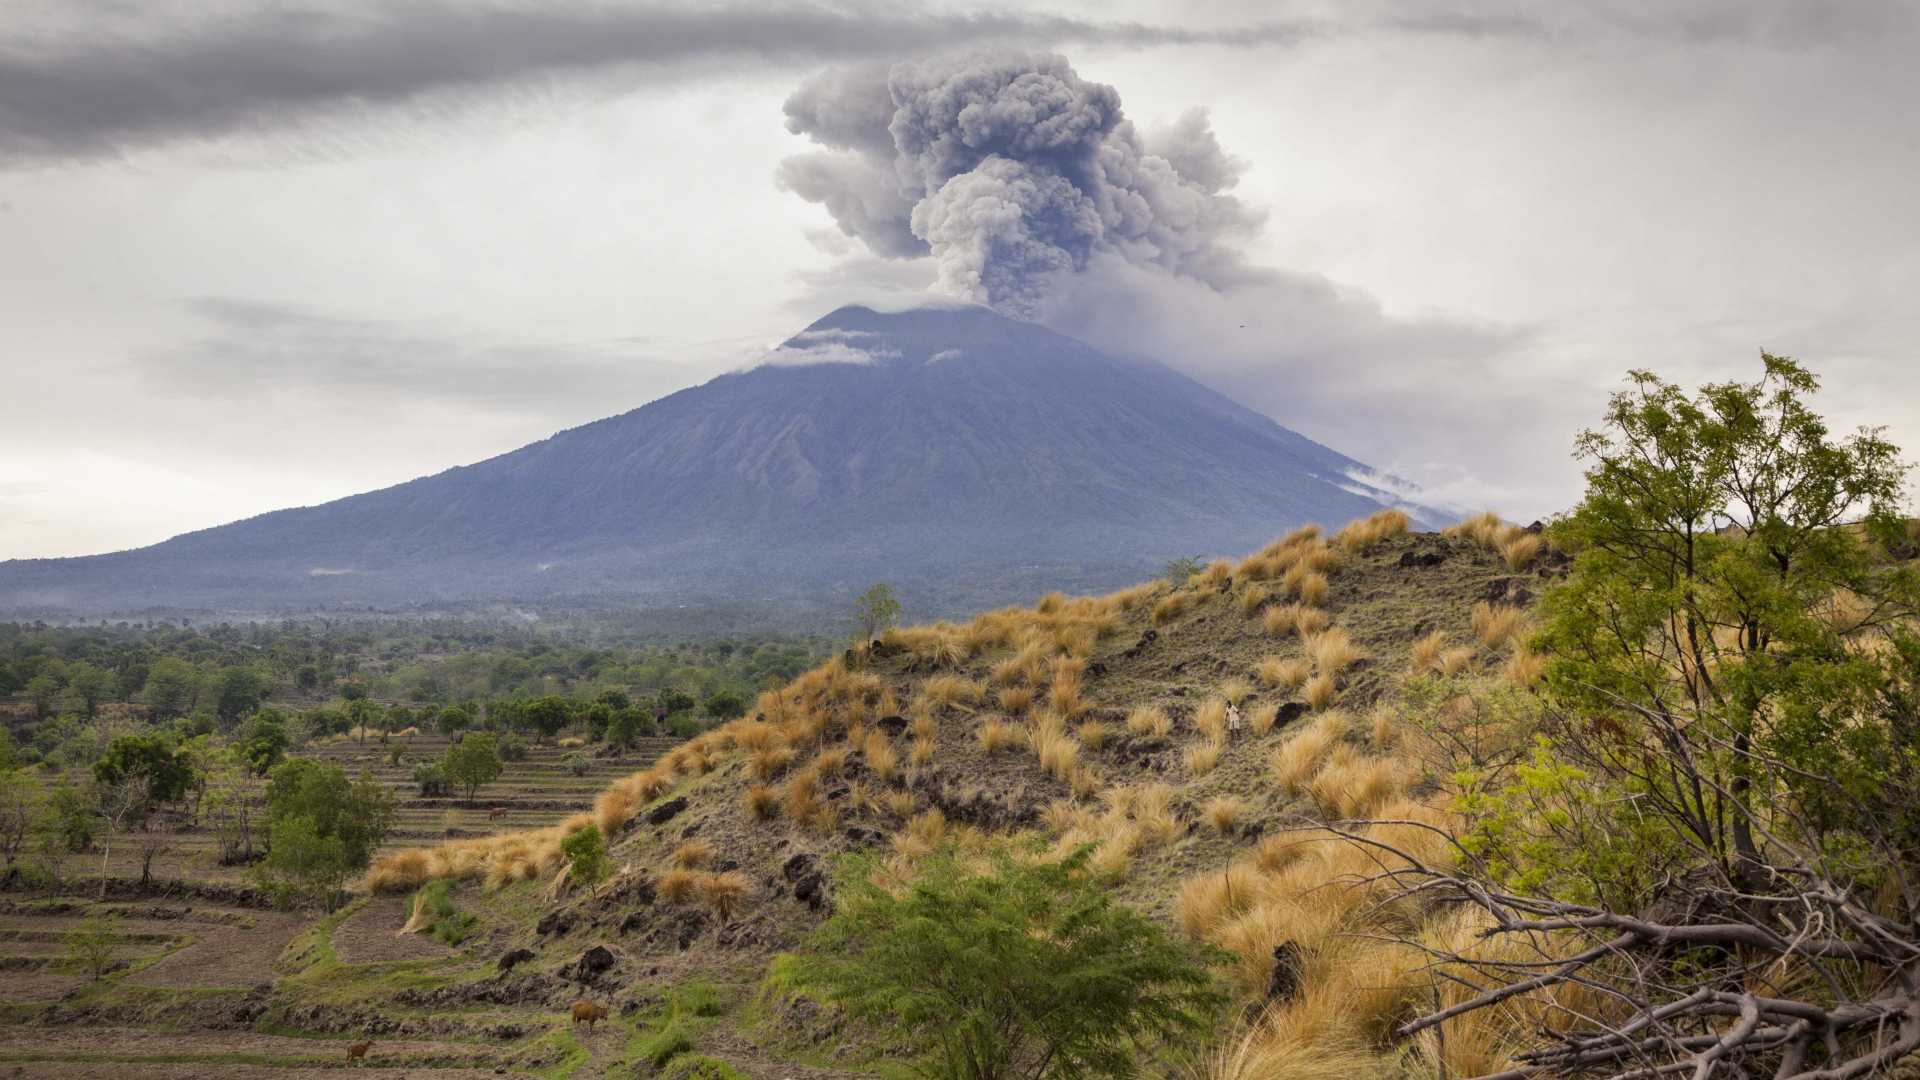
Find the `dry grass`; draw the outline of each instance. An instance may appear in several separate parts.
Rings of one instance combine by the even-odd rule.
[[[1253,692],[1253,686],[1244,679],[1236,678],[1225,680],[1218,688],[1217,693],[1231,705],[1241,705]]]
[[[1203,571],[1193,576],[1192,583],[1215,589],[1223,588],[1230,583],[1233,577],[1234,567],[1230,561],[1222,559],[1212,562]]]
[[[1202,816],[1215,831],[1223,835],[1228,835],[1235,831],[1244,814],[1246,804],[1239,798],[1228,794],[1210,799],[1202,808]]]
[[[1016,715],[1026,712],[1034,701],[1034,692],[1030,687],[1021,686],[1019,687],[1004,687],[997,692],[996,697],[999,707],[1007,713]]]
[[[1502,670],[1502,677],[1511,684],[1520,688],[1529,688],[1538,683],[1544,675],[1546,666],[1546,658],[1521,646],[1513,651]]]
[[[1206,775],[1216,768],[1223,751],[1222,744],[1217,742],[1204,742],[1188,747],[1183,756],[1183,761],[1187,770],[1196,777]]]
[[[780,795],[772,786],[765,784],[755,784],[748,788],[743,797],[743,803],[749,814],[755,821],[769,821],[779,814]]]
[[[691,870],[677,869],[662,873],[655,883],[656,896],[659,901],[672,904],[688,902],[697,894],[701,874]]]
[[[836,747],[820,751],[813,760],[810,766],[811,771],[823,778],[837,777],[844,771],[849,752],[847,747]]]
[[[685,841],[676,847],[670,857],[670,862],[673,867],[681,869],[699,869],[709,866],[715,854],[715,846],[709,841],[697,838]]]
[[[1323,767],[1306,785],[1307,791],[1323,814],[1333,818],[1355,818],[1368,816],[1379,807],[1399,796],[1406,786],[1406,771],[1400,763],[1386,758],[1361,756],[1342,744],[1331,754]]]
[[[794,751],[782,746],[756,750],[748,755],[747,764],[748,773],[754,780],[765,781],[778,777],[791,764],[795,757]]]
[[[1183,885],[1175,901],[1175,917],[1182,930],[1194,938],[1203,938],[1227,920],[1248,911],[1261,892],[1261,877],[1253,868],[1236,863],[1220,872],[1195,876]]]
[[[1092,750],[1098,750],[1109,740],[1110,732],[1107,724],[1098,720],[1086,720],[1075,727],[1075,735],[1084,746]]]
[[[1330,597],[1331,589],[1329,580],[1325,574],[1316,571],[1307,574],[1300,582],[1294,593],[1301,603],[1314,608],[1324,607]]]
[[[1306,683],[1311,674],[1311,666],[1307,661],[1300,659],[1290,659],[1274,656],[1263,659],[1256,669],[1256,674],[1263,683],[1277,689],[1296,690]]]
[[[1362,653],[1345,629],[1338,627],[1331,627],[1305,639],[1303,643],[1305,650],[1320,673],[1337,676],[1362,657]]]
[[[1082,695],[1081,676],[1077,670],[1069,672],[1057,672],[1049,687],[1048,694],[1049,705],[1055,713],[1067,718],[1075,717],[1086,708]]]
[[[701,874],[695,884],[702,904],[722,922],[730,921],[743,906],[751,883],[745,874],[737,870],[720,873]]]
[[[1411,524],[1408,515],[1398,509],[1385,509],[1367,518],[1351,522],[1334,535],[1333,542],[1349,553],[1363,553],[1387,540],[1404,535],[1408,532]]]
[[[1430,674],[1438,670],[1439,660],[1446,648],[1448,639],[1444,631],[1436,630],[1417,640],[1410,651],[1409,662],[1409,674],[1416,676]]]
[[[1446,650],[1440,657],[1436,668],[1442,676],[1452,677],[1467,671],[1473,666],[1477,654],[1472,647],[1461,646]]]
[[[1335,675],[1323,671],[1311,678],[1302,688],[1302,698],[1315,711],[1328,709],[1337,699],[1337,687]]]
[[[1271,767],[1277,781],[1287,794],[1297,794],[1304,790],[1307,782],[1319,771],[1323,758],[1344,735],[1352,719],[1344,712],[1328,711],[1286,740],[1270,757]]]
[[[1137,735],[1163,738],[1168,736],[1172,729],[1172,721],[1161,707],[1149,704],[1136,707],[1129,712],[1126,722],[1128,730]]]
[[[866,767],[877,777],[883,781],[890,780],[899,766],[899,758],[890,740],[883,731],[873,730],[866,735],[862,748]]]
[[[913,742],[909,752],[909,764],[915,768],[922,768],[929,764],[935,756],[937,751],[937,742],[930,738],[916,738]]]
[[[1268,703],[1254,707],[1248,714],[1247,719],[1248,727],[1254,736],[1264,736],[1272,730],[1277,721],[1279,708],[1278,704]]]
[[[1485,647],[1497,649],[1514,642],[1526,634],[1528,627],[1527,613],[1522,608],[1505,605],[1496,605],[1486,601],[1480,601],[1473,607],[1471,615],[1471,626],[1476,636]]]
[[[1008,724],[996,718],[990,718],[979,728],[978,739],[983,750],[990,755],[1020,746],[1026,741],[1024,732],[1017,726]]]
[[[1238,603],[1243,614],[1250,617],[1256,614],[1272,597],[1272,591],[1264,585],[1255,583],[1249,585],[1239,593]]]
[[[1210,741],[1217,743],[1225,740],[1227,733],[1227,723],[1228,703],[1225,698],[1218,696],[1210,696],[1202,702],[1195,711],[1192,721],[1194,728]]]
[[[1281,637],[1297,634],[1303,637],[1318,633],[1330,625],[1331,617],[1323,610],[1297,603],[1267,609],[1263,619],[1263,628],[1271,635]]]
[[[1153,608],[1151,616],[1154,625],[1159,626],[1171,622],[1189,610],[1197,597],[1192,591],[1180,590],[1169,594],[1158,601]]]
[[[1061,782],[1068,782],[1078,763],[1081,744],[1065,732],[1064,728],[1055,718],[1048,718],[1048,722],[1036,725],[1029,735],[1029,744],[1042,768]]]
[[[1495,549],[1509,569],[1516,571],[1524,570],[1534,562],[1545,547],[1545,541],[1539,534],[1523,533],[1500,542]]]
[[[986,691],[981,683],[956,675],[936,675],[926,680],[920,692],[931,701],[943,705],[978,705],[984,702]]]

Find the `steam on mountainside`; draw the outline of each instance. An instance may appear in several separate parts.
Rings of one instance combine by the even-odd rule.
[[[267,611],[361,605],[418,607],[477,600],[601,599],[833,602],[874,580],[900,581],[923,609],[1007,601],[1042,581],[1074,588],[1109,587],[1136,579],[1175,555],[1247,549],[1279,528],[1311,521],[1339,524],[1393,503],[1386,478],[1157,363],[1112,357],[1054,332],[977,307],[924,308],[891,314],[850,306],[819,320],[754,366],[471,466],[314,507],[280,511],[111,556],[0,563],[0,610],[54,613],[189,607]]]

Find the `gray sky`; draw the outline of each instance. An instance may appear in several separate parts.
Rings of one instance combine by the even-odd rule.
[[[1920,64],[1920,9],[1906,2],[1413,3],[1060,3],[1038,8],[943,5],[173,5],[0,2],[0,507],[0,558],[120,549],[283,506],[317,502],[482,458],[738,367],[840,301],[915,292],[935,279],[933,259],[884,260],[838,230],[826,209],[775,182],[784,160],[820,149],[787,128],[783,102],[824,68],[926,60],[938,49],[1050,49],[1117,94],[1128,118],[1151,134],[1203,105],[1221,148],[1242,166],[1231,196],[1261,223],[1231,237],[1250,274],[1242,286],[1097,262],[1059,286],[1048,320],[1094,341],[1149,350],[1335,448],[1428,485],[1441,499],[1529,518],[1564,505],[1578,489],[1567,445],[1630,366],[1692,380],[1752,375],[1760,347],[1800,356],[1828,379],[1824,407],[1840,424],[1885,423],[1898,443],[1920,448]]]

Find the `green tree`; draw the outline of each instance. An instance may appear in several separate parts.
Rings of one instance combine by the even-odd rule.
[[[707,697],[701,707],[708,717],[718,720],[730,720],[745,714],[748,703],[740,693],[730,690],[721,690]]]
[[[349,700],[346,705],[345,712],[351,726],[350,729],[358,741],[364,745],[368,732],[377,729],[382,729],[385,720],[384,711],[378,702],[363,697]]]
[[[841,864],[835,914],[809,938],[807,950],[789,962],[793,985],[834,1003],[859,1019],[895,1026],[929,1059],[928,1074],[951,1080],[1134,1076],[1140,1072],[1139,1050],[1203,1039],[1224,1000],[1207,971],[1214,954],[1198,952],[1140,913],[1109,898],[1086,867],[1088,848],[1059,861],[1029,861],[998,853],[989,872],[975,871],[948,849],[921,860],[918,877],[898,895],[872,881],[879,862],[871,855],[850,857]]]
[[[274,817],[271,824],[269,853],[257,869],[257,875],[264,887],[284,905],[320,902],[329,913],[334,909],[340,891],[352,874],[366,865],[353,859],[347,841],[339,835],[323,833],[312,817],[302,814]]]
[[[870,642],[895,625],[901,612],[901,607],[890,585],[883,583],[876,583],[855,599],[853,607],[853,616],[860,631],[862,642]]]
[[[290,742],[287,717],[276,709],[264,708],[254,713],[237,737],[234,746],[256,776],[265,776],[284,759]]]
[[[606,846],[600,830],[594,825],[589,824],[567,836],[561,843],[562,854],[568,859],[570,882],[589,889],[605,880],[611,874],[611,865],[606,852]]]
[[[473,711],[470,706],[462,704],[444,706],[436,717],[436,726],[442,735],[450,736],[470,728],[473,722]]]
[[[142,696],[155,720],[164,721],[185,715],[191,708],[199,690],[199,672],[190,662],[174,656],[162,656],[155,660],[148,672]]]
[[[1162,578],[1170,585],[1177,589],[1185,586],[1194,574],[1201,572],[1205,567],[1205,560],[1198,556],[1185,556],[1167,561],[1162,571]]]
[[[498,778],[504,768],[495,734],[483,732],[468,732],[459,741],[448,746],[440,768],[447,779],[465,790],[467,799],[471,801],[479,787]]]
[[[222,726],[233,724],[259,707],[270,688],[270,680],[258,670],[247,666],[231,666],[223,669],[208,683],[204,692],[211,698],[208,702]]]
[[[572,705],[565,698],[557,695],[547,695],[524,702],[521,713],[524,723],[533,728],[543,741],[565,728],[573,719]]]
[[[298,817],[307,818],[318,838],[340,838],[350,871],[364,868],[391,828],[395,811],[393,795],[377,779],[367,774],[351,781],[339,765],[303,758],[292,758],[277,766],[268,780],[265,811],[269,826],[269,845],[282,820]]]
[[[17,861],[24,852],[35,822],[40,817],[44,800],[38,784],[17,768],[0,768],[0,857],[10,879],[14,874]]]
[[[98,714],[99,707],[110,695],[114,681],[112,673],[93,664],[81,662],[69,665],[67,669],[67,684],[63,695],[71,709],[91,719]]]
[[[136,785],[144,799],[153,802],[173,802],[182,798],[195,779],[191,759],[177,752],[171,740],[157,733],[116,737],[93,767],[94,778],[99,784],[115,786],[130,783]]]
[[[61,681],[50,674],[43,673],[33,677],[27,681],[25,688],[26,695],[34,707],[37,719],[44,720],[53,715],[63,688]]]

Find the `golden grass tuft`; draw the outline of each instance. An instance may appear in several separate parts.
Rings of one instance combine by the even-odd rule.
[[[1008,724],[997,718],[990,718],[983,723],[978,732],[978,740],[983,750],[990,755],[1022,745],[1025,741],[1024,732],[1017,726]]]
[[[1345,629],[1338,627],[1331,627],[1304,639],[1303,644],[1319,673],[1337,676],[1362,657],[1362,653]]]
[[[785,747],[773,747],[754,751],[749,755],[747,761],[747,772],[755,781],[766,781],[776,778],[791,764],[795,757],[794,751]]]
[[[1085,710],[1085,703],[1082,697],[1082,686],[1080,673],[1075,672],[1057,672],[1049,687],[1048,696],[1049,704],[1054,712],[1063,717],[1072,718]]]
[[[910,747],[908,761],[913,768],[922,768],[929,764],[935,756],[937,751],[937,742],[930,738],[916,738]]]
[[[1277,721],[1279,708],[1278,704],[1268,703],[1254,707],[1248,714],[1247,721],[1249,729],[1254,736],[1264,736],[1273,729]]]
[[[1210,799],[1202,808],[1202,816],[1215,831],[1223,835],[1228,835],[1235,831],[1245,811],[1245,803],[1239,798],[1228,794]]]
[[[1272,597],[1272,591],[1263,584],[1250,584],[1239,594],[1238,603],[1243,614],[1250,617],[1256,614]]]
[[[710,864],[715,853],[715,847],[710,841],[695,838],[685,841],[676,847],[669,858],[673,867],[681,869],[700,869]]]
[[[1322,769],[1307,783],[1307,791],[1323,813],[1330,817],[1343,818],[1365,817],[1400,794],[1405,788],[1406,776],[1403,766],[1391,759],[1338,752],[1350,749],[1343,745],[1332,754]]]
[[[1522,608],[1505,605],[1496,605],[1486,601],[1480,601],[1473,607],[1471,615],[1471,625],[1474,632],[1483,645],[1489,648],[1499,648],[1515,642],[1527,632],[1527,614]]]
[[[844,770],[849,753],[846,747],[835,747],[820,751],[814,759],[810,767],[812,772],[823,778],[839,776]]]
[[[1137,706],[1129,712],[1126,722],[1128,730],[1137,735],[1164,738],[1172,731],[1172,721],[1161,707],[1149,704]]]
[[[1034,701],[1034,692],[1030,687],[1020,686],[1018,687],[1004,687],[997,692],[996,697],[999,708],[1010,714],[1018,714],[1026,712]]]
[[[1213,771],[1217,766],[1223,750],[1221,742],[1204,742],[1188,747],[1183,756],[1183,762],[1188,771],[1195,776],[1203,776]]]
[[[978,705],[985,700],[985,687],[978,682],[956,675],[947,674],[930,677],[923,685],[921,691],[929,700],[941,705]]]
[[[1231,705],[1241,705],[1253,692],[1253,686],[1244,679],[1234,678],[1225,681],[1217,688],[1217,693]]]
[[[1335,676],[1330,673],[1322,672],[1309,679],[1302,688],[1303,700],[1315,711],[1328,709],[1337,699],[1337,688]]]
[[[1500,542],[1495,549],[1509,569],[1516,571],[1524,570],[1536,560],[1545,546],[1545,541],[1539,534],[1523,533]]]
[[[1446,648],[1448,639],[1444,631],[1436,630],[1424,636],[1414,643],[1409,653],[1409,674],[1416,676],[1430,674],[1437,670],[1440,657]]]
[[[1546,658],[1522,646],[1513,651],[1502,670],[1502,677],[1511,684],[1520,688],[1529,688],[1538,683],[1545,674]]]
[[[1098,750],[1107,742],[1110,736],[1110,729],[1105,722],[1095,719],[1089,719],[1075,726],[1075,735],[1087,749]]]
[[[1048,717],[1048,722],[1036,725],[1029,737],[1030,746],[1043,769],[1062,782],[1069,782],[1078,762],[1081,744],[1066,732],[1056,719]]]
[[[884,732],[876,729],[866,735],[862,749],[866,766],[875,776],[884,781],[890,779],[898,768],[899,758],[890,740]]]
[[[1049,802],[1042,811],[1042,821],[1049,831],[1059,835],[1075,831],[1089,831],[1094,827],[1095,817],[1091,810],[1068,799],[1056,799]]]
[[[604,836],[611,840],[619,828],[632,818],[634,813],[634,799],[629,789],[616,783],[603,791],[596,798],[593,809],[594,824]]]
[[[1350,553],[1363,553],[1385,541],[1407,534],[1411,524],[1408,515],[1397,509],[1385,509],[1366,518],[1351,522],[1340,530],[1333,538],[1333,542]]]
[[[654,884],[657,899],[665,903],[684,903],[692,899],[698,891],[700,875],[692,870],[676,869],[661,874]]]
[[[1151,616],[1153,624],[1157,626],[1166,624],[1181,616],[1191,607],[1196,598],[1195,594],[1186,590],[1180,590],[1162,597],[1154,606]]]
[[[769,821],[779,814],[780,796],[772,786],[765,784],[755,784],[748,788],[743,797],[743,803],[751,818],[757,821]]]
[[[1100,776],[1093,770],[1083,765],[1074,767],[1065,781],[1075,798],[1089,798],[1097,794],[1103,786]]]
[[[1306,683],[1311,674],[1311,666],[1307,661],[1300,659],[1289,659],[1276,656],[1270,656],[1262,660],[1256,669],[1256,674],[1263,683],[1278,689],[1296,690]]]
[[[1271,767],[1277,781],[1287,794],[1297,794],[1305,789],[1306,784],[1319,770],[1323,758],[1346,732],[1350,719],[1346,713],[1338,711],[1325,712],[1289,738],[1274,751],[1270,758]]]
[[[699,875],[696,886],[702,905],[723,922],[731,920],[743,906],[751,883],[745,874],[737,870]]]
[[[1316,571],[1308,574],[1301,580],[1295,592],[1301,603],[1309,607],[1317,608],[1324,607],[1330,596],[1331,588],[1329,580],[1325,574]]]
[[[1247,911],[1259,897],[1262,883],[1258,872],[1243,864],[1233,864],[1219,872],[1200,875],[1190,879],[1183,885],[1175,901],[1175,920],[1184,932],[1197,939],[1208,935],[1224,922]]]
[[[1470,669],[1476,658],[1476,652],[1472,647],[1462,646],[1445,650],[1438,659],[1437,670],[1441,675],[1449,677],[1458,675]]]
[[[1217,743],[1223,741],[1227,735],[1227,723],[1228,703],[1225,698],[1217,695],[1206,698],[1195,711],[1192,721],[1194,728],[1210,741]]]

